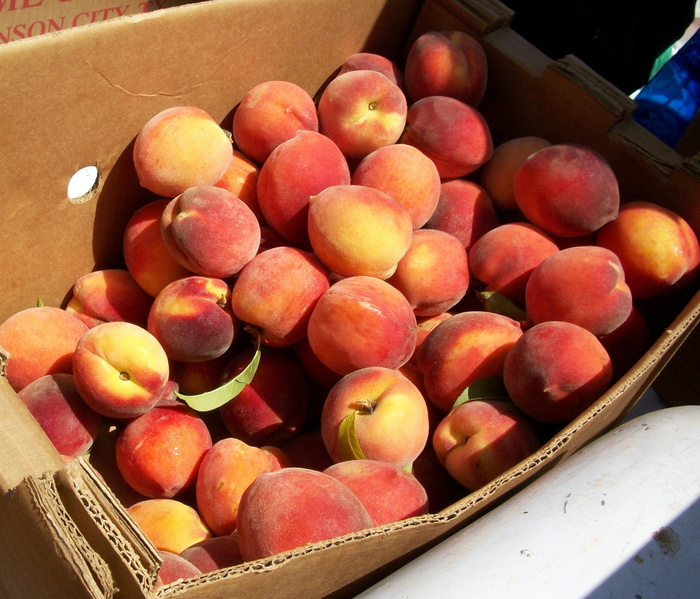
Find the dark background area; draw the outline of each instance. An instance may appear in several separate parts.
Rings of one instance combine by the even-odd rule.
[[[569,54],[573,54],[606,79],[628,94],[642,87],[648,80],[656,58],[681,37],[694,20],[696,0],[669,0],[665,2],[654,2],[650,0],[503,0],[515,13],[511,27],[552,59],[557,59]]]

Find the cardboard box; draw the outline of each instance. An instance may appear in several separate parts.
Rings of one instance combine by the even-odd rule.
[[[255,84],[268,79],[288,79],[315,94],[349,54],[362,50],[382,53],[400,62],[414,37],[427,30],[463,29],[481,38],[490,60],[489,89],[480,107],[498,140],[524,134],[586,144],[606,155],[618,175],[624,198],[653,200],[678,212],[700,233],[700,186],[696,159],[684,159],[629,118],[635,104],[572,56],[553,62],[510,29],[511,12],[495,0],[345,0],[216,0],[64,31],[0,47],[0,78],[9,91],[0,107],[0,134],[5,160],[0,179],[4,210],[0,224],[3,270],[0,321],[41,299],[46,305],[61,305],[77,277],[93,269],[120,264],[121,234],[130,214],[148,199],[136,181],[130,154],[135,135],[148,118],[164,107],[187,103],[203,108],[227,128],[237,101]],[[350,596],[475,519],[619,421],[655,379],[690,334],[700,318],[698,283],[682,294],[648,304],[655,340],[646,355],[583,415],[554,435],[538,452],[485,487],[439,513],[373,529],[161,588],[151,595],[159,562],[156,552],[126,515],[123,507],[86,460],[63,463],[4,378],[0,377],[0,596],[18,598],[140,598],[148,596],[199,599],[227,596],[301,598]],[[67,184],[74,172],[91,164],[101,173],[96,192],[78,200],[67,199]]]
[[[3,0],[0,4],[0,44],[57,32],[62,30],[101,22],[126,15],[144,13],[185,3],[188,0],[93,0]]]

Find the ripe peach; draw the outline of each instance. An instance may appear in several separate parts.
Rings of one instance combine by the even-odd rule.
[[[187,362],[209,360],[222,355],[227,351],[239,334],[240,324],[231,311],[231,291],[226,282],[221,279],[195,275],[174,281],[166,286],[155,298],[148,318],[147,329],[160,343],[171,360]]]
[[[525,306],[525,288],[532,271],[546,258],[559,251],[557,244],[547,233],[530,223],[513,222],[502,224],[487,232],[473,245],[468,254],[471,274],[485,285],[486,290],[502,294],[520,307]]]
[[[547,423],[562,423],[571,421],[587,409],[606,391],[611,380],[612,368],[610,357],[598,338],[586,329],[575,324],[561,321],[548,321],[536,325],[526,330],[507,356],[503,374],[505,386],[511,399],[526,415],[537,421]]]
[[[202,574],[202,571],[198,568],[190,561],[175,553],[168,551],[159,550],[159,552],[162,562],[154,588],[158,588],[167,584],[169,584],[178,580],[191,578]]]
[[[88,406],[78,392],[72,374],[56,373],[42,376],[22,388],[18,395],[59,453],[70,458],[85,454],[91,448],[100,429],[103,418]]]
[[[316,428],[309,428],[290,439],[280,447],[288,458],[290,466],[306,468],[321,471],[332,465],[334,463],[327,450],[320,429]]]
[[[92,271],[79,277],[72,287],[72,297],[69,311],[73,312],[80,318],[86,317],[99,322],[116,321],[125,321],[145,327],[148,315],[153,298],[141,288],[128,270],[119,268]]]
[[[313,253],[288,246],[281,246],[260,252],[240,272],[233,285],[231,296],[231,305],[233,312],[238,319],[259,332],[263,343],[275,347],[291,346],[305,337],[308,320],[317,300],[330,286],[329,271]]]
[[[222,278],[230,277],[238,273],[245,264],[256,255],[261,239],[260,225],[252,211],[244,202],[227,190],[213,186],[199,186],[189,188],[169,202],[163,211],[161,229],[164,241],[175,260],[189,270],[199,275]]]
[[[525,290],[525,307],[530,323],[558,320],[574,323],[589,330],[596,336],[605,335],[621,325],[629,316],[632,306],[632,294],[625,280],[625,274],[618,258],[611,250],[597,246],[577,246],[555,252],[540,263],[530,274]]]
[[[386,193],[401,203],[409,212],[414,230],[422,227],[432,215],[436,208],[440,196],[441,186],[440,176],[433,161],[415,147],[405,144],[395,143],[375,150],[363,158],[356,166],[352,175],[351,183],[375,188]]]
[[[280,445],[295,435],[306,422],[309,400],[305,375],[291,348],[263,348],[258,366],[252,381],[241,390],[238,395],[219,408],[219,413],[224,425],[231,435],[251,445]],[[222,374],[222,382],[229,380],[242,371],[250,362],[255,351],[251,348],[239,353],[231,359]]]
[[[328,269],[342,276],[370,276],[385,279],[392,275],[398,262],[410,247],[413,231],[413,227],[410,214],[402,204],[384,192],[371,187],[350,184],[331,186],[310,198],[308,217],[308,233],[311,246],[319,259]]]
[[[14,390],[18,391],[31,382],[42,376],[49,374],[73,372],[73,355],[80,338],[89,328],[77,316],[59,308],[47,306],[36,306],[18,311],[7,318],[0,326],[0,346],[8,356],[5,372],[5,376]]]
[[[535,424],[510,402],[498,400],[484,399],[462,403],[447,414],[435,430],[432,440],[433,447],[439,460],[453,477],[469,491],[474,491],[485,485],[528,457],[540,448],[541,441]]]
[[[307,469],[290,467],[273,472],[261,474],[246,490],[241,500],[237,530],[241,552],[246,561],[267,557],[312,543],[323,541],[372,527],[371,518],[357,497],[341,482],[324,473]]]
[[[241,497],[247,487],[262,473],[280,469],[282,466],[278,458],[272,453],[262,448],[255,447],[233,437],[226,437],[216,442],[205,456],[201,463],[195,487],[197,509],[208,526],[217,536],[229,534],[236,529]]]
[[[502,376],[504,362],[510,350],[523,333],[519,323],[503,315],[481,311],[467,311],[455,314],[434,328],[426,337],[416,355],[416,364],[423,376],[427,397],[436,407],[444,412],[449,412],[460,394],[471,384],[479,379]]]
[[[700,249],[697,236],[685,220],[670,210],[650,202],[635,201],[622,204],[617,219],[606,224],[597,232],[596,244],[614,252],[619,258],[625,273],[625,278],[635,299],[646,299],[684,289],[696,277],[700,267]]]
[[[194,486],[201,461],[212,445],[212,439],[206,424],[196,413],[185,406],[156,407],[144,414],[128,422],[120,432],[116,446],[117,467],[127,483],[143,496],[151,498],[174,498],[182,495]]]
[[[406,363],[414,351],[416,340],[416,317],[407,299],[396,288],[376,277],[357,276],[338,280],[320,297],[309,319],[307,334],[311,348],[323,364],[339,374],[346,374],[356,369],[368,366],[383,366],[389,368],[397,368]]]
[[[245,94],[236,108],[233,116],[232,131],[234,142],[242,152],[260,164],[264,163],[274,148],[291,138],[300,130],[318,131],[318,117],[315,104],[308,92],[293,82],[281,80],[269,80],[256,85]]]
[[[400,138],[406,122],[407,110],[407,99],[401,88],[384,75],[374,70],[365,70],[346,71],[332,79],[322,92],[318,103],[319,131],[333,140],[348,159],[361,159],[377,148],[395,143]]]
[[[330,390],[323,406],[320,427],[327,450],[335,462],[361,457],[389,462],[403,467],[409,465],[423,450],[428,439],[429,425],[428,411],[425,400],[417,386],[396,370],[383,367],[365,367],[347,374]],[[359,446],[362,456],[353,455],[353,437]],[[348,423],[348,418],[354,419],[352,429],[344,430]]]
[[[222,373],[225,367],[231,359],[231,349],[220,356],[208,360],[193,362],[181,362],[171,361],[171,376],[176,384],[179,391],[185,395],[195,395],[207,392],[216,388],[221,384],[221,379]]]
[[[632,368],[637,361],[643,356],[649,347],[650,337],[650,327],[647,318],[638,305],[633,304],[630,314],[624,322],[611,332],[598,338],[609,355],[613,365],[613,380],[616,380]]]
[[[514,182],[515,174],[524,161],[536,151],[551,145],[549,141],[541,137],[535,136],[519,136],[505,141],[496,146],[491,157],[481,168],[479,181],[488,194],[497,210],[507,212],[517,211],[518,207],[514,193]]]
[[[388,58],[382,55],[370,52],[358,52],[349,56],[343,61],[338,74],[342,74],[349,71],[364,70],[374,70],[384,75],[400,88],[404,90],[404,78],[403,71],[392,61]]]
[[[417,317],[417,323],[416,332],[417,330],[416,345],[414,351],[408,363],[415,365],[416,359],[416,355],[420,347],[429,333],[442,322],[452,315],[449,311],[431,316],[423,317]]]
[[[307,336],[303,339],[296,343],[293,347],[296,356],[308,380],[318,387],[328,390],[338,381],[341,375],[331,369],[322,362],[314,352],[311,347]]]
[[[238,540],[236,533],[228,535],[207,538],[192,545],[181,552],[180,556],[194,565],[200,572],[205,573],[228,567],[234,566],[243,563],[243,558],[240,552]]]
[[[158,550],[168,551],[179,555],[186,548],[213,535],[195,509],[178,499],[164,498],[149,498],[135,503],[127,508],[127,512],[154,546]]]
[[[163,212],[170,200],[164,198],[151,201],[134,212],[127,223],[124,231],[123,242],[123,255],[126,267],[140,287],[152,297],[156,296],[161,289],[174,280],[194,274],[175,260],[165,244],[161,231],[161,220]]]
[[[431,513],[437,513],[450,506],[465,496],[465,488],[453,478],[438,459],[430,441],[424,450],[413,463],[411,471],[425,489],[428,496],[428,504]]]
[[[517,170],[513,181],[515,198],[519,209],[529,221],[552,235],[564,237],[574,237],[591,233],[616,217],[619,209],[620,199],[617,177],[606,159],[596,151],[582,145],[561,143],[546,146],[528,157]]]
[[[291,139],[279,145],[261,167],[257,187],[259,205],[265,220],[272,230],[293,244],[302,247],[308,247],[307,221],[309,198],[332,185],[349,184],[351,179],[349,167],[346,159],[336,144],[326,136],[316,132],[300,131]]]
[[[73,355],[73,372],[76,385],[81,396],[92,409],[106,417],[119,418],[131,418],[139,416],[153,408],[158,401],[169,378],[169,362],[165,351],[156,338],[145,329],[131,323],[117,321],[104,323],[87,330],[80,339]]]
[[[366,459],[340,462],[325,469],[324,472],[346,485],[360,500],[372,519],[373,526],[380,526],[428,513],[429,509],[427,492],[414,475],[398,465],[376,460]]]
[[[159,196],[174,198],[190,187],[204,185],[213,185],[222,177],[232,158],[232,145],[227,134],[206,111],[194,106],[175,106],[160,111],[148,120],[137,135],[133,148],[133,162],[141,186]]]
[[[492,201],[484,188],[472,181],[465,179],[449,179],[441,181],[441,188],[438,203],[433,214],[427,222],[425,228],[441,230],[451,234],[458,238],[468,251],[483,234],[499,225],[499,217]]]
[[[404,73],[408,95],[414,102],[428,96],[446,96],[455,98],[473,106],[477,106],[485,93],[488,74],[487,58],[483,47],[476,39],[465,32],[456,31],[428,31],[419,36],[412,44],[406,58]]]
[[[454,307],[465,295],[469,286],[470,274],[467,253],[460,240],[448,233],[434,229],[421,229],[414,232],[409,249],[398,263],[395,273],[388,279],[389,283],[399,289],[408,300],[417,316],[424,317],[438,315]]]
[[[240,151],[234,148],[233,152],[232,159],[225,173],[215,185],[232,193],[245,203],[251,210],[259,221],[263,220],[257,197],[257,184],[260,168],[253,160]]]
[[[415,146],[434,161],[442,179],[463,177],[475,171],[491,157],[493,150],[493,142],[490,129],[485,119],[475,108],[456,99],[445,96],[428,96],[417,101],[409,107],[406,120],[406,127],[399,141],[403,143]]]

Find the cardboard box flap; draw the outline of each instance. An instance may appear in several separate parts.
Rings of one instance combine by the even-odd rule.
[[[0,594],[4,597],[50,597],[54,599],[109,599],[115,596],[117,589],[108,566],[101,556],[88,545],[70,514],[65,510],[52,477],[27,477],[16,487],[3,495],[0,507],[0,527],[2,531],[2,541],[0,545],[0,561],[4,564],[14,564],[13,576],[3,576],[0,582]]]

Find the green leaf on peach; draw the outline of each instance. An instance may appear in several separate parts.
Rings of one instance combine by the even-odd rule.
[[[482,291],[478,294],[485,311],[503,315],[509,317],[515,321],[522,322],[526,321],[526,312],[511,300],[501,293],[490,291]]]
[[[355,419],[358,412],[354,410],[344,418],[340,424],[338,433],[339,449],[341,460],[366,459],[360,445],[355,426]]]
[[[196,411],[203,412],[211,411],[219,408],[235,397],[242,391],[245,386],[251,382],[257,370],[260,359],[261,351],[261,345],[260,336],[256,336],[256,348],[253,356],[250,362],[240,373],[230,380],[218,387],[207,392],[195,395],[185,395],[175,392],[176,396],[187,404],[188,406]]]
[[[473,382],[464,389],[453,404],[452,409],[464,403],[471,401],[486,399],[508,400],[510,399],[504,384],[502,375],[501,376],[487,377],[479,379]]]

